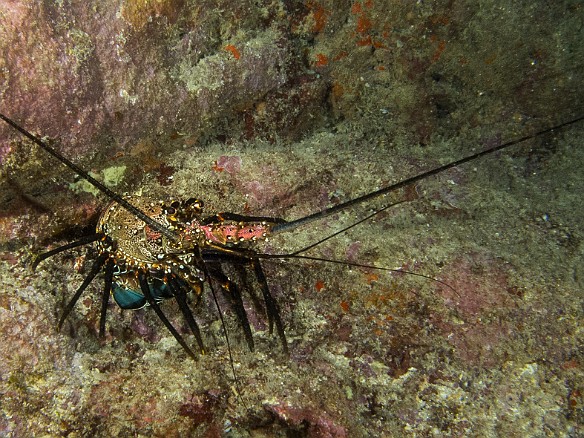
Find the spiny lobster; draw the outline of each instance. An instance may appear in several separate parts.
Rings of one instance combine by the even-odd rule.
[[[307,216],[291,221],[278,218],[249,216],[232,213],[221,213],[203,217],[203,202],[197,199],[156,201],[136,196],[122,197],[104,185],[43,141],[1,113],[1,119],[53,156],[106,195],[111,201],[101,214],[94,234],[42,254],[34,261],[33,266],[54,255],[73,248],[96,242],[99,254],[86,277],[66,306],[58,324],[59,329],[85,290],[100,271],[105,272],[99,327],[100,337],[105,333],[107,307],[111,296],[122,309],[137,309],[149,305],[189,356],[196,360],[196,354],[162,311],[158,303],[165,299],[174,298],[202,353],[205,349],[202,335],[189,305],[189,294],[193,293],[195,306],[207,285],[218,305],[214,284],[218,284],[231,303],[251,351],[254,347],[252,331],[239,286],[227,277],[222,268],[222,262],[251,266],[260,287],[271,333],[274,326],[284,349],[288,353],[287,340],[278,304],[273,297],[261,264],[261,259],[299,258],[313,260],[324,260],[300,254],[307,250],[369,219],[394,205],[388,204],[350,225],[312,245],[289,254],[260,254],[249,247],[256,241],[277,233],[288,231],[390,193],[452,168],[518,144],[530,139],[584,120],[584,115],[555,126],[489,148]],[[396,271],[388,268],[328,260],[330,262],[390,271]],[[398,269],[398,271],[425,277],[420,274]]]

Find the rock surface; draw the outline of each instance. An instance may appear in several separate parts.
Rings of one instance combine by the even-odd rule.
[[[111,306],[105,340],[97,338],[101,277],[87,290],[60,333],[55,327],[62,310],[87,273],[95,251],[81,248],[44,261],[33,274],[29,267],[32,256],[88,233],[107,200],[6,126],[0,125],[1,196],[0,201],[0,433],[4,436],[430,436],[576,436],[582,434],[584,381],[582,367],[583,215],[582,122],[424,181],[415,188],[419,199],[396,206],[316,247],[310,256],[402,269],[436,279],[324,262],[292,260],[264,263],[270,286],[281,307],[290,343],[290,357],[285,356],[275,337],[268,334],[263,316],[250,310],[257,351],[250,353],[228,306],[225,310],[237,380],[232,375],[225,339],[209,293],[195,311],[210,351],[196,362],[190,360],[149,309],[125,313]],[[495,1],[420,2],[384,1],[134,1],[44,2],[17,0],[4,3],[0,15],[0,110],[36,134],[50,138],[58,150],[119,192],[141,193],[154,198],[202,198],[208,211],[298,218],[487,147],[541,130],[582,114],[584,47],[581,43],[581,2],[520,2],[510,7]],[[382,199],[257,245],[260,252],[285,253],[315,243],[384,204]],[[180,330],[187,333],[176,305],[169,301],[163,307]]]

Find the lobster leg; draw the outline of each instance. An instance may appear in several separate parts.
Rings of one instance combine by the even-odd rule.
[[[90,272],[69,302],[66,307],[58,323],[58,330],[60,330],[65,320],[68,316],[76,304],[80,297],[87,287],[99,272],[104,264],[106,260],[110,255],[106,253],[104,253],[98,257],[93,264]]]
[[[107,309],[111,293],[113,278],[114,262],[111,258],[107,260],[105,267],[105,276],[100,315],[99,332],[99,337],[103,338],[105,334],[106,317]]]
[[[34,271],[40,262],[50,257],[59,253],[76,247],[85,245],[96,241],[102,238],[104,234],[98,233],[92,235],[86,236],[81,239],[62,246],[41,254],[36,257],[31,266],[33,271]]]
[[[234,263],[232,268],[237,276],[241,279],[239,282],[242,293],[246,293],[255,309],[265,316],[266,311],[263,299],[263,294],[260,298],[257,288],[252,286],[257,282],[257,278],[255,277],[255,273],[250,270],[249,262],[246,262],[246,264]]]
[[[191,331],[196,339],[202,355],[205,354],[205,350],[199,327],[187,302],[186,295],[187,297],[187,291],[184,284],[179,279],[173,275],[170,275],[167,280],[179,307]]]
[[[266,312],[268,317],[270,332],[273,332],[273,326],[276,325],[276,329],[284,350],[286,354],[289,354],[288,346],[283,324],[281,319],[279,307],[276,301],[271,294],[267,280],[259,259],[255,257],[250,258],[255,274],[262,291],[265,303],[266,303]]]
[[[211,278],[219,282],[222,289],[230,298],[239,321],[243,329],[250,351],[254,351],[254,343],[250,324],[243,304],[243,300],[238,286],[227,277],[223,272],[219,264],[215,264],[209,263],[207,266]]]
[[[230,261],[234,262],[247,264],[252,266],[257,280],[261,288],[265,304],[270,330],[272,333],[274,324],[276,325],[276,330],[281,341],[284,350],[288,355],[288,347],[283,325],[278,306],[269,289],[268,283],[259,259],[253,251],[247,250],[235,250],[224,248],[215,248],[211,249],[207,249],[203,251],[203,259],[209,267],[213,262],[226,262]]]
[[[158,304],[152,295],[146,276],[145,272],[139,269],[138,274],[138,279],[142,292],[150,305],[160,319],[178,342],[192,359],[197,360],[195,353],[191,349],[180,334],[178,332],[163,313]]]

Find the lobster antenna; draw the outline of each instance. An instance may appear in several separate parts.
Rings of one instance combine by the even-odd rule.
[[[160,223],[148,216],[144,212],[127,201],[121,196],[94,178],[85,171],[66,158],[53,148],[39,138],[28,131],[6,116],[0,113],[0,118],[16,130],[39,146],[62,163],[71,169],[79,176],[87,181],[92,185],[129,212],[137,217],[149,226],[157,231],[161,232],[165,237],[174,242],[178,241],[178,237],[169,229]]]
[[[374,270],[379,271],[390,272],[398,274],[405,274],[433,281],[449,288],[459,296],[458,292],[454,287],[439,279],[431,276],[399,268],[392,268],[348,261],[342,260],[330,259],[314,256],[300,255],[296,253],[288,254],[269,254],[261,253],[256,255],[259,259],[278,260],[291,260],[289,259],[302,260],[315,261],[339,265]]]
[[[584,115],[555,126],[541,130],[514,140],[498,145],[449,163],[419,174],[396,183],[382,188],[378,190],[301,218],[291,221],[273,226],[271,230],[272,234],[297,228],[302,225],[324,218],[353,206],[392,192],[449,169],[479,158],[507,148],[558,129],[562,129],[578,122],[584,119]]]
[[[249,409],[244,400],[241,389],[241,385],[235,368],[232,350],[227,327],[223,315],[211,277],[208,271],[207,265],[204,262],[202,265],[204,274],[208,281],[207,283],[211,292],[213,299],[223,330],[224,337],[225,337],[230,366],[233,375],[236,395],[242,402],[242,403],[249,412]],[[199,252],[199,256],[202,261],[202,256]]]

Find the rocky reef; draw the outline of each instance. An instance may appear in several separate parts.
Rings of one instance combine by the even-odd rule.
[[[86,291],[60,333],[55,327],[64,307],[87,273],[96,251],[82,247],[45,261],[32,273],[29,265],[35,255],[89,233],[108,200],[5,125],[0,125],[0,434],[4,436],[310,436],[579,436],[584,423],[582,330],[584,207],[582,201],[583,123],[527,140],[507,151],[452,169],[392,198],[408,200],[310,250],[313,257],[400,269],[417,275],[312,260],[264,261],[268,282],[280,306],[291,346],[289,357],[268,330],[264,316],[248,305],[257,349],[251,353],[226,300],[222,301],[235,373],[213,299],[206,293],[195,312],[209,351],[196,362],[189,358],[148,308],[131,312],[110,306],[105,339],[97,337],[102,277]],[[0,16],[0,111],[49,141],[55,148],[118,192],[140,193],[155,199],[201,197],[209,214],[222,211],[295,219],[493,145],[548,128],[583,114],[582,3],[576,0],[553,2],[441,1],[176,0],[58,1],[15,0],[2,2]],[[260,253],[289,253],[318,241],[391,201],[381,199],[258,244]],[[163,308],[181,333],[189,333],[174,302],[167,301]]]

